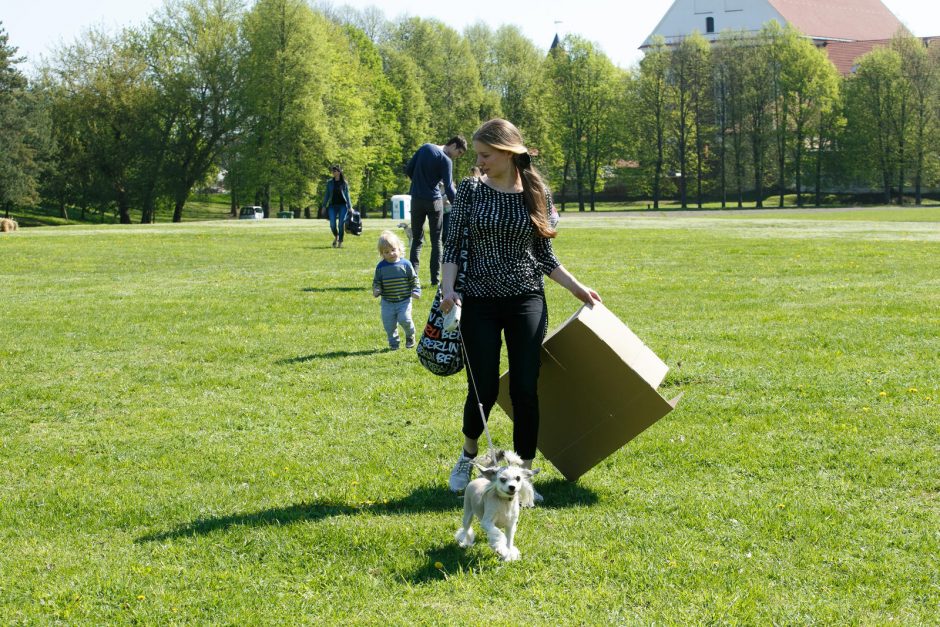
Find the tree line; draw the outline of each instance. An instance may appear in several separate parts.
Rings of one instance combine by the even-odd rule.
[[[714,44],[695,34],[672,47],[656,40],[636,68],[618,68],[589,40],[570,34],[545,53],[512,25],[493,29],[479,22],[459,33],[437,20],[406,17],[391,22],[377,9],[358,10],[310,5],[304,0],[259,0],[246,10],[239,0],[170,0],[143,24],[114,33],[91,30],[42,61],[29,81],[16,67],[22,60],[0,24],[0,203],[7,209],[40,204],[57,208],[64,218],[74,211],[114,211],[127,224],[134,208],[146,224],[163,208],[179,222],[193,190],[213,183],[222,172],[233,205],[258,204],[268,211],[316,211],[328,163],[342,164],[359,209],[381,209],[391,194],[407,189],[402,166],[421,144],[469,134],[485,119],[503,116],[519,126],[560,199],[573,199],[580,210],[592,209],[604,188],[635,198],[677,199],[683,207],[717,201],[732,206],[795,194],[796,204],[821,203],[828,191],[878,192],[885,202],[920,199],[940,184],[940,49],[904,33],[862,58],[850,78],[841,78],[822,50],[795,31],[770,22],[758,35],[724,32]],[[471,158],[455,165],[459,180]]]

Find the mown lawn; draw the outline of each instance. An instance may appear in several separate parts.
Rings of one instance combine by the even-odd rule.
[[[663,394],[686,393],[676,410],[572,485],[543,461],[537,484],[547,503],[524,513],[517,539],[524,560],[500,564],[483,543],[464,553],[453,540],[462,505],[445,487],[458,447],[463,378],[438,379],[422,370],[410,351],[385,352],[378,308],[369,291],[378,231],[393,222],[367,219],[364,236],[335,251],[324,221],[291,220],[26,229],[0,237],[0,365],[0,622],[7,624],[714,624],[937,624],[940,588],[940,221],[676,217],[564,217],[556,248],[563,261],[672,367]],[[574,299],[551,284],[547,290],[553,327],[577,309]],[[511,444],[510,421],[496,409],[492,429],[497,444]],[[415,308],[419,325],[429,302]]]

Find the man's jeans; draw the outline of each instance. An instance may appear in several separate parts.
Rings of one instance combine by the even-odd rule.
[[[389,347],[395,349],[399,348],[400,344],[398,329],[399,324],[404,329],[406,338],[406,343],[410,344],[414,342],[416,330],[412,318],[412,298],[399,302],[390,302],[382,298],[381,303],[381,313],[383,325],[388,337]]]
[[[413,197],[411,201],[411,214],[412,244],[410,254],[410,262],[418,275],[420,253],[423,245],[424,228],[425,218],[428,221],[431,241],[430,274],[431,283],[435,285],[439,283],[441,247],[441,239],[443,208],[443,199],[430,200]]]

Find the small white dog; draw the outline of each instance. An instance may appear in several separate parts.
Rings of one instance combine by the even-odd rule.
[[[413,235],[412,229],[409,223],[402,221],[397,226],[403,230],[407,238],[409,248],[411,247]]]
[[[514,561],[520,559],[521,554],[513,544],[521,507],[532,507],[534,503],[534,491],[530,478],[540,471],[521,468],[522,460],[514,453],[506,451],[497,451],[491,460],[484,457],[483,463],[473,462],[484,476],[469,483],[465,490],[463,522],[455,537],[462,549],[474,545],[475,535],[471,525],[474,515],[479,519],[490,546],[503,561]],[[499,459],[505,460],[508,466],[498,466]]]

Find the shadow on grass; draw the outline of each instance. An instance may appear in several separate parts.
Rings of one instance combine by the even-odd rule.
[[[217,517],[199,519],[166,531],[142,536],[136,539],[137,543],[151,542],[205,535],[235,527],[260,527],[273,525],[280,526],[301,522],[315,522],[326,518],[364,514],[377,515],[402,515],[433,512],[454,511],[456,521],[462,505],[462,497],[451,492],[447,488],[427,485],[417,488],[410,495],[386,502],[352,505],[321,500]],[[541,507],[552,509],[597,503],[597,495],[591,490],[560,479],[537,484],[538,488],[545,498],[547,505]],[[452,564],[441,559],[434,559],[430,564],[439,561],[447,566]]]
[[[260,527],[272,525],[282,526],[299,522],[318,521],[325,518],[363,514],[389,515],[394,514],[407,514],[456,510],[461,504],[461,499],[444,487],[422,486],[405,497],[382,503],[368,503],[361,505],[352,505],[321,500],[250,512],[197,520],[168,531],[142,536],[136,542],[148,542],[203,535],[235,527]]]
[[[301,292],[310,293],[342,292],[358,292],[365,291],[370,288],[341,286],[337,286],[333,287],[308,287],[302,288]]]
[[[298,364],[316,360],[361,356],[372,355],[387,352],[391,349],[385,348],[375,348],[358,351],[336,351],[324,353],[301,356],[293,358],[279,360],[274,363],[279,365]]]
[[[460,548],[455,542],[450,544],[429,549],[425,553],[424,565],[415,571],[408,573],[402,573],[403,578],[413,584],[421,585],[445,580],[449,577],[480,569],[488,560],[480,558],[480,552],[473,552]],[[485,547],[486,542],[485,535],[480,541]],[[492,562],[496,565],[496,557],[491,557]]]

